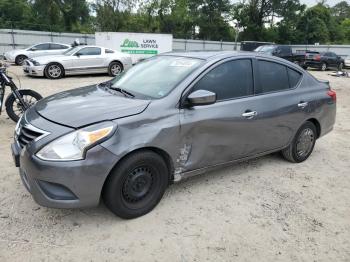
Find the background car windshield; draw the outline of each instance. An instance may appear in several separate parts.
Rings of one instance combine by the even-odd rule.
[[[261,46],[256,49],[256,51],[261,52],[266,52],[268,53],[273,51],[274,47],[275,46],[270,46],[264,45],[266,46]]]
[[[113,80],[113,87],[118,87],[137,95],[138,94],[148,97],[155,98],[161,98],[167,95],[172,89],[195,69],[200,65],[203,60],[199,59],[170,56],[158,56],[144,61],[132,68],[124,74],[118,77]]]
[[[72,47],[70,48],[64,52],[62,53],[65,55],[69,55],[67,56],[71,55],[80,49],[82,48],[80,47]]]

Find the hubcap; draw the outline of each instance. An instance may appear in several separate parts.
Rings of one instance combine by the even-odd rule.
[[[314,133],[310,128],[306,128],[306,129],[302,131],[298,138],[296,147],[297,151],[297,155],[300,157],[304,157],[308,155],[311,151],[313,146],[314,140]]]
[[[60,76],[61,74],[61,68],[59,66],[55,65],[51,65],[48,70],[49,75],[54,78],[56,78]]]
[[[124,198],[126,202],[133,203],[137,202],[143,199],[147,196],[151,189],[153,182],[153,175],[151,170],[147,167],[139,167],[135,169],[127,176],[123,186],[123,191],[122,193]]]
[[[325,71],[327,67],[327,65],[325,64],[322,65],[322,70]]]
[[[120,65],[116,64],[113,64],[111,67],[111,71],[112,75],[113,75],[115,76],[120,74],[122,70],[121,69]]]

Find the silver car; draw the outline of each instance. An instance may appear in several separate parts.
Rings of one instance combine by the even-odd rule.
[[[155,207],[170,184],[197,174],[233,163],[280,151],[287,160],[293,162],[303,162],[311,155],[317,139],[327,134],[333,129],[336,113],[336,93],[330,87],[328,82],[319,81],[300,67],[286,60],[257,53],[225,52],[191,52],[187,53],[169,53],[153,57],[136,65],[119,77],[104,83],[67,91],[43,99],[27,110],[17,125],[12,148],[14,158],[24,185],[40,205],[58,208],[80,208],[98,205],[101,198],[115,214],[125,218],[134,218],[147,213]]]
[[[56,43],[46,42],[48,43],[40,43],[32,46],[25,49],[17,49],[9,51],[4,54],[6,60],[7,60],[12,63],[16,63],[18,65],[22,65],[23,63],[26,59],[41,56],[56,55],[61,54],[71,47],[71,46],[66,44]]]
[[[112,76],[116,76],[124,70],[129,69],[132,65],[131,55],[97,46],[77,46],[69,49],[61,55],[55,56],[47,56],[26,60],[23,69],[25,74],[33,76],[44,76],[51,79],[57,79],[65,76],[66,75],[92,74],[101,73],[107,73]]]

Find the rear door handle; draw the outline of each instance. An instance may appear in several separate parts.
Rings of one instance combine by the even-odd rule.
[[[246,112],[242,114],[242,116],[248,119],[250,119],[256,116],[257,116],[257,112],[255,111],[246,111]]]
[[[308,102],[300,102],[298,105],[299,108],[306,108],[304,107],[308,106]]]

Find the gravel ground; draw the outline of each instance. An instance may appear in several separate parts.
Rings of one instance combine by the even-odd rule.
[[[329,79],[338,96],[338,107],[337,122],[334,131],[317,142],[314,152],[306,163],[294,164],[284,161],[278,154],[267,156],[196,177],[170,187],[160,204],[148,215],[132,220],[122,220],[116,217],[101,204],[98,208],[79,210],[66,210],[50,209],[38,206],[21,183],[17,170],[14,166],[10,151],[10,146],[15,125],[4,112],[0,117],[0,261],[206,261],[350,261],[350,120],[350,79],[332,77],[325,73],[312,71],[317,78]],[[108,76],[85,77],[70,77],[56,81],[24,77],[20,68],[14,66],[9,69],[19,76],[22,86],[33,88],[45,96],[59,91],[107,80]]]

